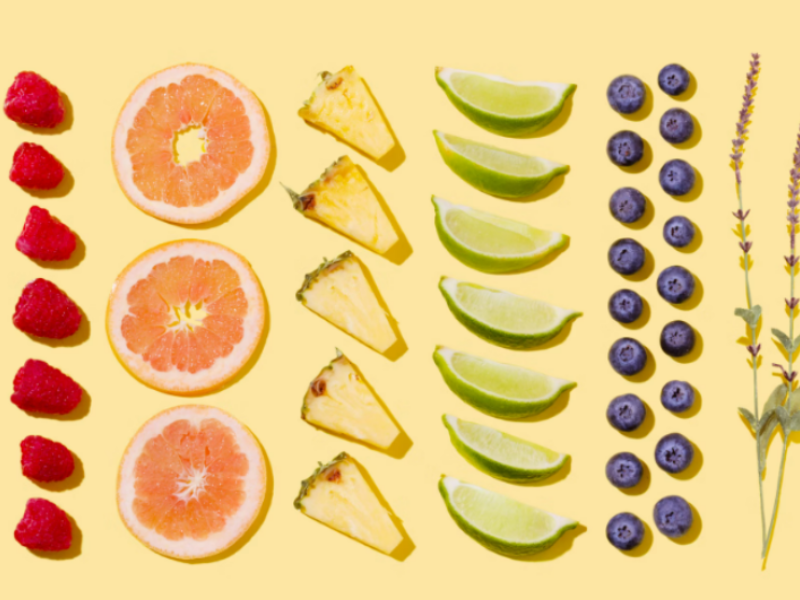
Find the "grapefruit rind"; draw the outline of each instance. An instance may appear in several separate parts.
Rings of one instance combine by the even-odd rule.
[[[184,405],[162,411],[145,423],[134,436],[126,449],[119,467],[117,487],[117,501],[120,517],[131,534],[150,549],[166,556],[184,560],[194,560],[219,554],[232,546],[249,530],[258,516],[266,496],[267,482],[266,463],[262,449],[254,435],[233,416],[215,407],[199,405]],[[183,539],[178,541],[169,540],[141,524],[134,514],[133,505],[135,497],[135,465],[147,441],[162,434],[165,427],[176,421],[186,419],[193,425],[198,425],[205,419],[216,419],[229,428],[240,448],[247,458],[249,467],[245,482],[245,500],[235,516],[228,522],[223,530],[212,534],[204,540]]]
[[[112,140],[112,156],[116,178],[122,190],[131,202],[147,214],[169,222],[184,224],[191,224],[207,222],[219,216],[237,203],[260,182],[266,170],[271,152],[270,132],[262,105],[256,96],[240,82],[228,73],[207,65],[188,63],[168,68],[151,75],[139,84],[126,101],[118,117]],[[146,198],[134,182],[132,161],[126,145],[128,132],[133,126],[137,113],[146,103],[151,93],[157,88],[180,82],[189,75],[199,75],[213,80],[231,91],[243,102],[251,127],[251,142],[255,148],[252,161],[244,173],[239,174],[234,184],[226,190],[221,191],[215,199],[201,206],[181,207]]]

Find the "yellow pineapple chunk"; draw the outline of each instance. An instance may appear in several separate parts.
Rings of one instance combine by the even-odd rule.
[[[349,250],[333,260],[324,262],[318,269],[306,276],[304,284],[295,296],[305,306],[326,320],[380,353],[384,353],[396,343],[398,339],[386,313],[381,305],[368,280],[360,263]]]
[[[329,463],[318,468],[309,479],[303,481],[299,495],[294,502],[294,506],[304,514],[344,534],[389,555],[403,542],[404,536],[395,524],[390,513],[382,504],[364,477],[355,461],[347,453],[342,453]]]
[[[301,118],[335,135],[377,161],[387,154],[395,146],[395,140],[379,108],[362,79],[351,65],[336,73],[323,72],[321,82],[298,113]]]
[[[287,188],[295,209],[306,217],[320,222],[374,251],[380,254],[384,253],[396,244],[399,238],[389,218],[369,183],[360,170],[347,156],[343,156],[330,166],[321,177],[299,195]]]
[[[382,449],[388,449],[401,433],[397,426],[347,357],[337,350],[337,357],[327,365],[311,383],[304,399],[302,410],[302,418],[313,425],[335,433],[344,435]]]

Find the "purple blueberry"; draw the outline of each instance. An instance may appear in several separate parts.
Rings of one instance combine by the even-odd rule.
[[[609,85],[607,89],[607,98],[610,105],[616,112],[623,114],[630,114],[639,110],[644,104],[646,97],[646,89],[642,81],[637,77],[630,75],[623,75],[615,78]]]
[[[679,64],[670,64],[661,69],[658,76],[658,83],[661,90],[671,96],[677,96],[683,93],[688,87],[690,83],[690,76],[687,70]]]
[[[694,347],[695,343],[695,333],[692,327],[684,321],[676,320],[665,325],[660,336],[660,344],[663,351],[668,355],[672,357],[681,357],[690,353]]]
[[[624,130],[616,133],[610,138],[607,144],[607,154],[612,163],[618,166],[632,166],[642,159],[644,152],[644,143],[641,137],[637,133],[628,130]]]
[[[674,196],[682,196],[688,194],[694,187],[696,175],[693,167],[686,162],[680,159],[673,159],[664,164],[659,174],[659,179],[662,189],[668,194]]]
[[[608,420],[611,425],[618,430],[624,432],[628,432],[636,430],[643,422],[646,416],[646,407],[640,398],[633,394],[625,394],[614,398],[609,404],[606,414]]]
[[[678,538],[684,535],[691,527],[693,523],[693,516],[691,506],[681,496],[667,496],[658,501],[654,508],[653,517],[656,526],[661,533],[670,538]]]
[[[609,204],[610,210],[615,219],[622,223],[629,224],[638,221],[643,215],[646,209],[646,200],[644,195],[639,191],[630,187],[624,187],[617,190],[612,194]]]
[[[684,435],[677,433],[674,433],[663,436],[656,445],[655,454],[655,461],[660,468],[668,473],[675,474],[679,473],[687,469],[691,464],[694,457],[694,448],[691,442]]]
[[[695,393],[693,388],[688,382],[676,380],[672,380],[665,384],[662,389],[661,396],[661,404],[668,410],[674,413],[681,413],[687,411],[693,406],[695,398]]]
[[[608,306],[611,317],[618,322],[627,324],[635,321],[641,316],[643,309],[643,301],[639,294],[632,290],[626,289],[621,289],[614,293],[609,300]]]
[[[608,358],[611,365],[614,370],[621,375],[626,376],[631,376],[635,375],[643,370],[647,363],[647,353],[644,347],[637,340],[630,338],[621,338],[615,342],[611,347],[608,354]]]
[[[618,514],[611,518],[606,527],[606,535],[608,540],[615,548],[625,551],[631,550],[637,547],[642,543],[645,531],[643,523],[636,515],[626,512]]]
[[[693,135],[694,129],[694,122],[692,117],[689,112],[681,108],[673,108],[667,110],[661,117],[659,130],[662,137],[665,141],[674,144],[678,144],[687,141]]]
[[[662,298],[673,304],[680,304],[688,300],[693,295],[695,288],[695,280],[693,275],[686,269],[680,266],[671,266],[664,269],[659,275],[657,282],[657,289]]]
[[[645,260],[645,251],[641,244],[635,240],[630,238],[622,238],[613,243],[608,252],[608,260],[609,264],[614,271],[622,275],[632,275],[636,273],[643,267]]]
[[[693,223],[685,217],[681,216],[674,216],[665,223],[663,230],[663,236],[665,241],[670,245],[677,248],[682,248],[687,246],[693,241],[695,234],[695,228]]]
[[[606,468],[606,476],[610,483],[616,487],[622,489],[627,489],[636,486],[641,480],[643,473],[643,467],[641,461],[633,454],[629,452],[621,452],[611,457],[607,463]]]

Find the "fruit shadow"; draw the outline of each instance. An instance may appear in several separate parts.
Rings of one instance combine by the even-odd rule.
[[[54,189],[44,190],[34,189],[21,187],[27,194],[33,197],[41,199],[59,198],[67,195],[74,188],[74,179],[69,169],[62,164],[64,175],[62,180]]]
[[[649,302],[644,298],[642,298],[642,313],[633,323],[620,323],[621,326],[629,330],[638,330],[645,326],[649,322],[651,315],[651,310]]]
[[[531,352],[543,351],[560,345],[565,342],[571,332],[572,326],[576,319],[583,315],[578,315],[570,320],[561,330],[558,334],[549,340],[539,345],[529,348],[519,349],[521,350]]]
[[[498,273],[494,272],[490,274],[503,276],[512,275],[536,271],[545,267],[551,263],[570,247],[571,243],[571,238],[565,235],[566,240],[563,246],[557,249],[552,251],[542,259],[532,265],[521,269],[505,272]]]
[[[264,459],[266,472],[267,483],[264,500],[257,516],[245,534],[231,546],[227,549],[219,554],[209,557],[190,560],[184,560],[172,557],[166,557],[177,562],[189,564],[206,564],[218,562],[224,560],[240,551],[258,532],[265,521],[272,503],[274,488],[274,479],[273,472],[269,458],[259,439],[253,434]]]
[[[655,358],[651,351],[647,347],[643,346],[647,355],[647,360],[645,366],[640,372],[633,375],[622,375],[623,378],[628,381],[634,383],[642,383],[647,381],[654,375],[656,368],[656,363]]]
[[[568,121],[573,109],[573,99],[575,91],[577,91],[577,85],[576,90],[571,93],[565,101],[560,112],[551,122],[541,129],[530,134],[519,136],[503,136],[523,139],[531,139],[545,137],[560,130]]]
[[[653,256],[649,249],[644,248],[645,259],[642,267],[636,272],[630,275],[620,274],[626,281],[639,282],[646,280],[653,272],[655,268],[655,261]]]
[[[690,353],[680,357],[670,357],[676,362],[684,364],[689,364],[694,362],[702,355],[704,344],[703,337],[700,332],[693,328],[695,333],[695,344]]]
[[[51,419],[59,421],[74,421],[82,419],[90,413],[92,400],[90,394],[83,388],[80,403],[70,413],[62,415],[58,414],[52,414],[40,412],[27,412],[28,415],[34,418],[41,419]]]
[[[645,417],[641,424],[634,430],[625,432],[624,430],[619,432],[624,436],[633,439],[643,439],[653,430],[655,423],[655,413],[647,402],[643,401],[642,402],[645,407]]]
[[[510,198],[499,196],[486,192],[488,195],[508,201],[514,202],[527,203],[542,200],[557,193],[563,186],[565,182],[566,176],[572,169],[567,165],[567,171],[556,176],[541,190],[532,194],[518,198]]]
[[[72,540],[70,548],[66,550],[53,552],[54,551],[46,551],[27,549],[30,553],[40,558],[57,561],[74,559],[81,555],[82,551],[82,546],[83,536],[82,531],[72,516],[67,514],[67,518],[71,524],[72,534]]]
[[[671,413],[675,416],[682,419],[687,419],[693,417],[699,413],[702,408],[702,395],[697,389],[692,386],[694,390],[695,396],[694,402],[690,408],[685,411],[677,413]]]
[[[628,488],[618,488],[619,491],[624,494],[630,496],[637,496],[645,493],[649,489],[651,481],[651,473],[649,467],[645,462],[641,461],[642,467],[642,476],[639,482],[635,486]]]
[[[559,414],[564,411],[569,403],[572,390],[578,385],[572,387],[561,393],[554,403],[538,414],[518,419],[509,419],[518,422],[539,422],[547,420]]]
[[[78,235],[73,232],[76,239],[76,246],[69,259],[62,261],[45,261],[37,259],[29,259],[43,269],[60,270],[71,269],[79,265],[84,260],[86,253],[86,248],[84,242]]]
[[[46,490],[53,492],[62,492],[76,488],[83,480],[85,475],[83,463],[78,456],[72,453],[74,464],[74,469],[72,474],[67,478],[61,481],[43,482],[30,480],[40,488]]]
[[[398,241],[382,255],[386,259],[395,264],[400,265],[404,263],[413,253],[413,249],[400,225],[390,207],[381,193],[374,185],[360,165],[355,166],[368,184],[371,190],[391,224],[391,225],[398,237]]]
[[[653,221],[655,214],[655,206],[649,197],[645,196],[645,210],[641,218],[633,223],[620,223],[626,228],[634,230],[641,230],[645,228]]]
[[[685,254],[689,254],[693,253],[702,245],[703,237],[702,231],[697,224],[693,222],[695,230],[695,234],[691,242],[687,246],[675,248],[675,250]]]
[[[638,122],[645,120],[652,112],[654,104],[652,88],[646,83],[642,82],[645,90],[645,100],[642,106],[636,112],[628,114],[618,113],[618,114],[627,121]]]
[[[627,173],[634,174],[642,173],[652,164],[653,158],[653,151],[648,141],[642,138],[643,144],[643,154],[641,159],[635,164],[627,166],[623,166],[617,165],[620,171]]]
[[[683,202],[691,202],[697,200],[703,192],[704,184],[704,180],[700,171],[694,167],[692,167],[695,173],[695,183],[692,189],[687,194],[678,196],[674,195],[670,195],[674,199]]]
[[[694,442],[690,441],[694,450],[694,456],[690,465],[684,471],[677,473],[669,473],[670,476],[675,479],[684,481],[693,479],[698,474],[702,468],[704,463],[704,457],[702,452],[698,446]]]
[[[636,548],[629,550],[618,550],[622,555],[627,557],[638,558],[644,556],[649,551],[652,546],[654,538],[652,530],[647,523],[642,522],[644,529],[644,534],[641,543]]]
[[[62,339],[54,339],[34,336],[30,334],[25,334],[33,341],[38,342],[53,348],[68,347],[75,347],[81,345],[89,339],[91,332],[91,323],[82,309],[78,307],[81,317],[81,321],[78,330],[70,336]]]
[[[693,519],[691,528],[682,536],[678,538],[666,538],[678,545],[688,545],[693,543],[698,539],[702,532],[703,526],[703,522],[700,514],[692,503],[687,501],[691,510]]]
[[[697,79],[691,70],[686,69],[690,77],[689,84],[686,90],[681,94],[677,96],[671,96],[672,99],[679,102],[684,102],[691,99],[695,94],[698,88]]]
[[[671,144],[674,148],[683,150],[687,149],[691,149],[697,146],[701,140],[703,135],[702,128],[699,122],[694,115],[690,115],[693,122],[693,127],[694,127],[692,136],[686,141],[679,143]]]
[[[512,482],[523,487],[534,487],[534,488],[550,486],[558,483],[566,479],[571,472],[572,460],[571,455],[565,462],[561,469],[550,476],[543,479],[532,481]]]
[[[67,94],[60,90],[59,91],[64,110],[64,118],[60,124],[53,128],[40,128],[18,123],[18,127],[31,133],[39,135],[57,135],[62,133],[71,129],[74,121],[74,111],[73,106]]]
[[[695,282],[695,289],[691,297],[682,303],[671,305],[676,309],[684,311],[688,311],[697,307],[701,302],[704,296],[704,288],[701,280],[697,275],[693,275]]]
[[[587,531],[586,526],[579,524],[573,529],[566,531],[558,541],[554,545],[540,553],[527,557],[509,557],[515,560],[525,562],[547,562],[559,558],[571,549],[576,538]]]
[[[271,182],[276,164],[278,152],[274,130],[270,116],[264,104],[258,99],[259,104],[263,111],[267,128],[269,134],[270,154],[263,176],[255,186],[240,200],[233,206],[217,217],[207,222],[191,224],[165,222],[185,229],[196,230],[204,230],[214,228],[226,223],[236,216],[265,191]]]

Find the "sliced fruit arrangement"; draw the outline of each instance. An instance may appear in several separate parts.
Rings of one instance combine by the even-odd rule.
[[[218,387],[236,375],[246,364],[255,351],[262,337],[266,315],[264,294],[256,275],[243,257],[220,244],[197,240],[183,240],[160,245],[142,254],[124,269],[112,287],[106,318],[107,332],[113,350],[124,366],[137,378],[156,389],[175,394],[204,392]]]
[[[438,486],[448,511],[458,526],[468,535],[489,549],[503,555],[520,558],[534,555],[547,549],[557,542],[564,533],[578,526],[578,522],[519,502],[511,498],[459,480],[448,476],[441,476]]]
[[[436,67],[436,81],[456,108],[474,123],[495,134],[511,137],[525,137],[538,131],[553,121],[562,111],[565,101],[576,89],[576,85],[533,81],[516,82],[500,76],[456,69]]]
[[[325,465],[321,464],[310,477],[302,482],[300,492],[293,505],[304,514],[356,540],[387,554],[392,554],[404,540],[404,536],[395,522],[396,518],[382,502],[365,477],[356,461],[346,453],[341,453]]]
[[[391,151],[395,144],[395,140],[388,123],[372,95],[365,82],[352,66],[348,66],[336,73],[324,72],[320,74],[322,80],[298,113],[305,121],[330,133],[357,149],[377,162]]]
[[[566,246],[569,238],[563,234],[534,228],[524,223],[501,217],[462,205],[456,205],[433,195],[432,199],[435,209],[435,224],[439,238],[447,250],[457,259],[468,266],[487,273],[507,273],[531,267]]]
[[[231,415],[217,408],[198,405],[186,405],[169,409],[158,414],[144,424],[129,443],[120,464],[117,491],[118,508],[124,524],[135,537],[150,549],[170,557],[186,560],[212,556],[230,547],[248,531],[261,510],[267,486],[267,474],[264,454],[257,440],[249,430]]]
[[[536,415],[547,409],[565,392],[577,386],[575,382],[549,376],[517,366],[508,365],[438,346],[433,354],[433,358],[447,386],[463,401],[486,414],[503,419],[521,419]]]
[[[215,218],[232,207],[260,182],[265,172],[271,153],[270,132],[262,106],[254,94],[232,76],[214,67],[196,64],[183,64],[156,73],[139,84],[125,103],[118,118],[113,136],[113,163],[120,187],[132,203],[148,214],[167,221],[179,223],[201,223]],[[198,160],[180,164],[174,150],[177,135],[194,129],[204,141],[204,151]]]
[[[527,349],[543,344],[557,335],[569,322],[582,315],[580,312],[563,308],[508,292],[446,277],[441,277],[439,288],[453,314],[466,328],[487,341],[505,347],[515,349]]]
[[[569,460],[569,455],[553,451],[534,443],[480,424],[462,420],[450,415],[443,415],[443,422],[449,433],[451,442],[456,449],[467,461],[480,470],[496,478],[513,483],[526,483],[546,479],[560,470]]]
[[[486,193],[503,198],[517,199],[532,195],[542,190],[557,176],[565,173],[569,170],[569,166],[546,159],[505,150],[438,131],[433,132],[440,153],[444,161],[453,172],[469,184]]]
[[[343,156],[331,165],[318,180],[311,184],[300,195],[286,187],[292,200],[294,208],[304,216],[323,224],[379,254],[384,254],[398,242],[399,238],[390,218],[370,184],[358,166],[352,162],[348,156]]]
[[[401,434],[401,430],[367,384],[357,368],[343,353],[337,349],[337,355],[310,384],[303,402],[301,417],[308,423],[334,433],[343,435],[380,449],[388,449]]]
[[[306,275],[303,286],[296,292],[296,297],[303,305],[329,322],[378,352],[383,354],[399,340],[390,322],[388,313],[383,308],[365,273],[365,266],[349,251],[330,261],[326,260],[314,271]]]

